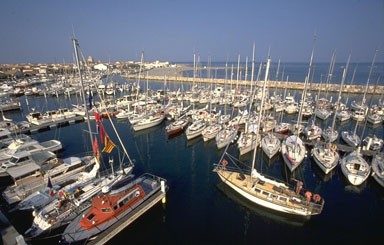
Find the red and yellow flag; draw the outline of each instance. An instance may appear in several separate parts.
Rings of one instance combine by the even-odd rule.
[[[102,152],[104,152],[111,153],[111,152],[114,148],[116,146],[109,137],[108,135],[105,135],[104,143],[105,145],[103,149],[102,148]]]

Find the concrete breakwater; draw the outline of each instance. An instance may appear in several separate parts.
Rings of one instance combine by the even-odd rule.
[[[187,66],[180,66],[182,67],[162,68],[156,68],[146,72],[143,72],[140,76],[140,80],[151,80],[172,82],[206,84],[218,84],[230,86],[251,86],[251,82],[243,80],[214,78],[200,78],[186,77],[182,75],[182,71],[188,71],[193,70],[193,67]],[[384,94],[384,86],[377,86],[371,85],[366,88],[366,86],[360,85],[343,84],[342,93],[364,94],[367,89],[367,94]],[[267,86],[270,88],[276,88],[292,90],[304,90],[304,82],[282,81],[268,81]],[[340,84],[327,84],[311,83],[307,86],[309,91],[334,92],[338,92],[340,89]],[[137,79],[139,75],[137,74],[131,74],[123,77],[130,79]],[[257,81],[252,85],[262,86],[263,81]]]

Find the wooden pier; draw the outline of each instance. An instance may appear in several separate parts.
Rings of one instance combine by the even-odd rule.
[[[160,191],[147,200],[137,207],[136,207],[134,211],[117,222],[88,243],[87,244],[93,245],[106,244],[107,242],[133,222],[143,214],[149,209],[152,207],[165,197],[166,193]]]

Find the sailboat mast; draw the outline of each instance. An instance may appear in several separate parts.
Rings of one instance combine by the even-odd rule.
[[[264,82],[262,91],[261,108],[259,111],[258,122],[257,128],[258,132],[256,134],[256,145],[258,141],[258,137],[260,137],[259,131],[260,127],[261,118],[263,109],[266,90],[266,86],[269,72],[270,62],[270,57],[268,57],[267,62],[265,74]],[[256,157],[257,147],[254,149],[252,161],[250,178],[252,183],[252,175],[253,169],[254,171]]]
[[[377,50],[375,50],[375,52],[372,62],[369,73],[366,85],[365,91],[363,97],[362,103],[365,103],[367,91],[368,91],[368,87],[369,83],[373,68],[375,61],[376,56],[377,54]]]
[[[81,72],[79,59],[78,52],[78,47],[79,45],[77,39],[73,38],[72,40],[74,48],[75,54],[76,65],[77,65],[79,75],[80,79],[81,87],[81,92],[83,99],[85,109],[87,120],[87,122],[89,133],[91,145],[93,146],[93,140],[90,122],[89,118],[89,114],[87,105],[85,97],[85,91]]]
[[[254,70],[255,66],[254,68],[255,64],[255,43],[253,43],[252,59],[251,78],[251,82],[250,80],[251,84],[250,89],[252,91],[254,79]]]
[[[310,60],[308,71],[308,73],[305,79],[304,88],[301,99],[302,103],[301,103],[298,117],[297,124],[297,131],[299,131],[299,125],[301,124],[302,116],[302,111],[304,104],[304,98],[306,98],[307,86],[311,74],[312,66],[312,65],[314,53],[316,38],[316,34],[314,38],[314,43],[312,48]]]
[[[340,108],[341,92],[343,90],[343,86],[345,81],[348,69],[351,56],[349,56],[347,62],[347,64],[343,71],[341,84],[340,85],[338,97],[336,105],[336,111],[335,111],[332,123],[332,131],[335,127],[336,115]]]

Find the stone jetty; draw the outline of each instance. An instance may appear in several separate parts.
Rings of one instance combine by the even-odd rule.
[[[252,82],[241,80],[231,79],[210,78],[212,79],[198,77],[200,78],[187,77],[183,76],[183,71],[193,71],[193,67],[186,65],[179,65],[175,67],[157,68],[142,72],[140,76],[140,80],[151,80],[172,82],[204,84],[218,84],[231,86],[250,86]],[[368,94],[384,94],[384,86],[376,86],[372,85],[367,87],[364,85],[353,85],[343,84],[343,93],[361,94],[365,93],[366,89]],[[304,90],[304,82],[284,81],[268,81],[267,87],[272,88],[276,88],[294,90]],[[310,83],[308,86],[309,91],[319,91],[338,92],[340,88],[340,84],[328,84]],[[137,79],[139,75],[138,73],[124,76],[125,78],[132,79]],[[259,81],[255,82],[257,86],[262,86],[263,81]],[[213,67],[212,70],[218,69],[217,67]]]

